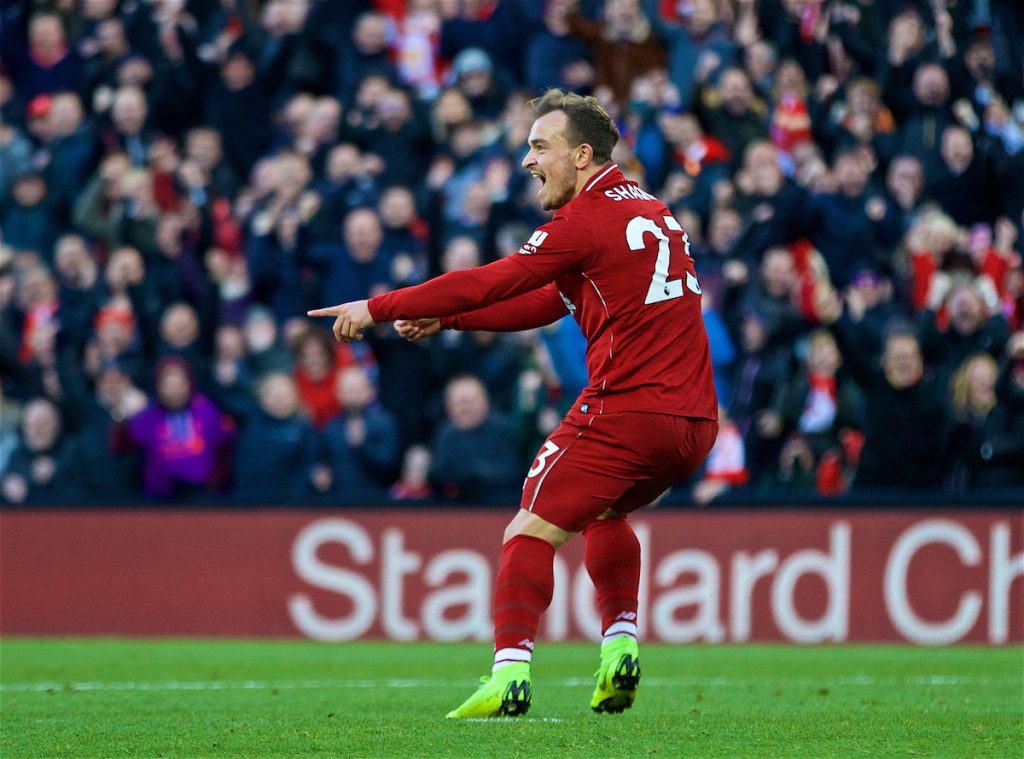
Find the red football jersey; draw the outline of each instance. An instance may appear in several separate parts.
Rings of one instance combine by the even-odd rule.
[[[479,268],[449,273],[423,284],[374,297],[367,304],[375,321],[446,316],[441,326],[460,329],[515,330],[547,325],[569,312],[577,321],[587,341],[587,363],[590,382],[574,408],[586,413],[641,411],[717,420],[717,406],[708,341],[701,313],[700,292],[686,234],[664,204],[627,179],[614,163],[592,179],[578,196],[558,210],[550,222],[538,228],[516,254]]]

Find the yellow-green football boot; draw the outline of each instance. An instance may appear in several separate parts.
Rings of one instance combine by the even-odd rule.
[[[532,695],[530,668],[529,663],[514,663],[501,668],[489,676],[482,677],[480,688],[458,707],[447,714],[447,718],[483,718],[503,716],[520,716],[526,714],[530,706]]]
[[[622,636],[601,646],[601,665],[595,674],[596,685],[591,702],[591,707],[595,712],[620,713],[631,707],[636,697],[641,673],[637,641],[632,636]]]

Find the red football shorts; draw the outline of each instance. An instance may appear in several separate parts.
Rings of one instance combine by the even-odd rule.
[[[567,531],[578,532],[609,509],[625,514],[650,504],[668,489],[693,474],[703,461],[715,442],[719,425],[716,421],[651,413],[624,412],[604,415],[570,414],[543,444],[528,473],[524,485],[521,507]]]

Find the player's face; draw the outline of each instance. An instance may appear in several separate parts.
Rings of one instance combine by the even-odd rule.
[[[530,149],[522,164],[533,176],[541,181],[539,196],[541,207],[547,210],[559,209],[576,195],[576,169],[572,156],[572,150],[564,135],[568,120],[566,114],[561,111],[552,111],[537,119],[532,126],[529,138]]]

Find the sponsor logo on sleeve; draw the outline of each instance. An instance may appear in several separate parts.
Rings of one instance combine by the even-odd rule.
[[[537,252],[537,250],[547,238],[550,233],[536,229],[527,242],[522,245],[518,252],[523,255],[529,255]]]

